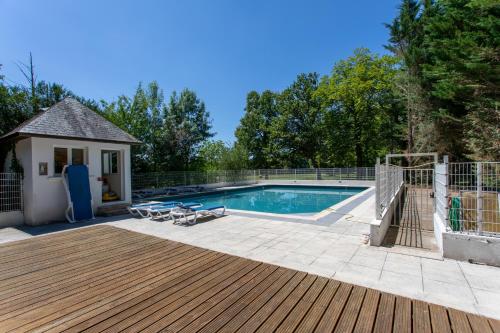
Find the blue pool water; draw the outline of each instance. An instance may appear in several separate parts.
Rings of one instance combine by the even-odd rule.
[[[317,213],[367,189],[362,187],[312,186],[277,186],[269,185],[233,190],[226,190],[218,193],[206,194],[189,195],[174,199],[183,202],[181,201],[199,202],[206,206],[213,205],[224,205],[229,209],[243,210],[261,212],[283,214],[306,214]],[[167,200],[175,200],[170,198]]]

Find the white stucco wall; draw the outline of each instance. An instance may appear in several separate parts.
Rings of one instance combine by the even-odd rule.
[[[101,150],[117,150],[121,152],[122,166],[121,171],[123,175],[124,185],[122,191],[122,202],[131,202],[130,146],[125,144],[119,144],[49,138],[32,137],[18,142],[16,146],[17,157],[24,169],[25,224],[36,225],[65,220],[64,213],[67,206],[67,200],[61,177],[54,176],[54,147],[79,148],[87,149],[91,191],[94,203],[94,212],[102,204],[102,183],[98,179],[101,175]],[[48,162],[48,175],[44,176],[39,175],[38,170],[39,162]]]

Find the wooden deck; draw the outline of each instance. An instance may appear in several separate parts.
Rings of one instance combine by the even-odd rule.
[[[158,332],[352,332],[500,332],[500,322],[482,317],[309,274],[107,226],[96,226],[0,245],[0,331],[38,331],[49,332],[72,331],[98,332],[137,331]]]

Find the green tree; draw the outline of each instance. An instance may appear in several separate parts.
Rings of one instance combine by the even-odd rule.
[[[260,94],[254,91],[248,93],[246,101],[245,113],[240,122],[240,124],[236,130],[235,135],[240,145],[248,152],[251,166],[255,168],[266,168],[270,166],[269,161],[270,138],[271,124],[273,120],[277,115],[277,109],[276,102],[277,94],[267,90]]]
[[[321,155],[320,151],[321,149],[323,125],[323,118],[321,110],[321,101],[315,93],[319,83],[319,78],[317,73],[310,73],[308,74],[300,74],[295,81],[278,96],[277,101],[277,116],[273,118],[271,123],[270,138],[270,146],[266,151],[271,161],[271,166],[292,167],[318,167],[322,165]]]
[[[424,88],[428,91],[429,99],[433,111],[432,118],[436,134],[434,138],[439,152],[448,153],[458,159],[468,156],[477,159],[489,159],[498,160],[500,156],[499,103],[500,59],[499,55],[500,29],[500,5],[498,1],[484,0],[443,0],[435,2],[432,14],[426,22],[424,44],[426,59],[423,68]]]
[[[172,170],[188,170],[194,166],[197,158],[200,147],[203,143],[214,135],[211,131],[211,122],[209,113],[206,109],[204,103],[198,99],[196,93],[185,88],[179,95],[174,91],[171,96],[169,104],[165,109],[163,139],[164,147],[169,158],[165,162],[165,166]]]
[[[401,119],[395,112],[394,93],[393,81],[396,73],[396,59],[389,56],[378,56],[371,53],[366,49],[357,49],[352,56],[335,64],[331,76],[323,78],[316,95],[321,97],[325,111],[327,133],[325,141],[327,142],[327,152],[333,156],[332,164],[338,164],[362,166],[373,165],[375,158],[389,152],[391,145],[394,145],[394,134],[390,136],[384,135],[397,130],[397,126],[393,126]]]
[[[199,151],[200,169],[206,171],[222,170],[222,161],[225,155],[228,153],[229,149],[222,140],[218,140],[214,141],[210,140],[203,143],[201,146]]]

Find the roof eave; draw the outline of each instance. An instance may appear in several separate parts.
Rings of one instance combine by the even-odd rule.
[[[131,141],[111,140],[107,139],[89,138],[79,137],[63,136],[43,134],[31,133],[16,132],[9,135],[0,138],[0,142],[7,141],[18,138],[40,137],[41,138],[53,138],[69,140],[87,141],[92,142],[114,143],[115,144],[139,145],[143,145],[141,141]]]

